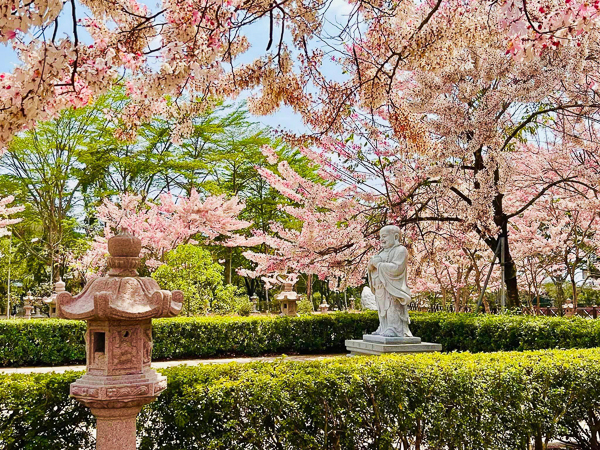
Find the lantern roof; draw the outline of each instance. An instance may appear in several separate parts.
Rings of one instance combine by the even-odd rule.
[[[107,276],[97,278],[88,283],[80,294],[73,296],[67,292],[60,292],[57,296],[57,316],[61,318],[80,320],[139,320],[175,316],[181,311],[183,300],[183,293],[179,291],[172,291],[162,290],[154,279],[147,277],[139,277],[137,270],[140,262],[141,240],[126,233],[111,237],[108,241],[108,248],[110,256],[108,260],[109,271]]]

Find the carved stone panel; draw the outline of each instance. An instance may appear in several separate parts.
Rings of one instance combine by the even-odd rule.
[[[146,327],[142,329],[143,333],[143,364],[145,365],[150,364],[151,360],[153,344],[152,339],[152,331],[151,327]]]
[[[111,388],[107,389],[106,393],[107,397],[112,398],[129,397],[147,395],[149,392],[149,388],[146,384],[141,386],[132,386],[115,388]]]
[[[126,371],[133,370],[141,372],[142,341],[141,336],[141,330],[139,325],[135,325],[130,327],[118,327],[111,329],[111,358],[110,367],[111,371]]]
[[[72,385],[70,390],[71,396],[82,397],[95,398],[99,398],[99,390],[95,388],[91,388],[75,386]]]

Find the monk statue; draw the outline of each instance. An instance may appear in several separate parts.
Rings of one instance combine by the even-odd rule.
[[[368,278],[371,289],[375,294],[379,318],[379,328],[371,334],[387,337],[413,337],[409,329],[410,319],[408,313],[408,305],[411,299],[411,293],[407,283],[407,249],[399,243],[400,228],[396,226],[389,225],[380,229],[380,240],[383,248],[381,252],[371,258],[368,267]]]

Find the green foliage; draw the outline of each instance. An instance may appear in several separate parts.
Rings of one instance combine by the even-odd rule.
[[[578,286],[578,306],[583,307],[587,306],[600,305],[600,290],[595,289],[590,286]],[[557,291],[557,286],[553,283],[545,283],[544,288],[555,305],[558,305],[559,301],[559,295]],[[562,284],[562,289],[565,302],[573,302],[573,288],[571,283],[566,282]]]
[[[84,336],[87,324],[83,321],[71,321],[56,319],[32,320],[13,319],[13,320],[0,320],[0,366],[70,365],[85,362],[85,345]]]
[[[253,356],[286,353],[299,353],[303,354],[345,352],[345,339],[355,339],[376,329],[378,321],[377,313],[371,311],[360,313],[336,313],[324,315],[302,315],[298,317],[260,316],[247,317],[229,316],[186,317],[154,320],[153,325],[154,342],[153,359],[174,359],[225,356]],[[442,343],[444,351],[461,351],[482,352],[563,348],[583,348],[600,347],[600,320],[590,320],[579,318],[557,318],[522,316],[508,316],[438,313],[411,313],[411,330],[425,341]],[[85,362],[84,338],[85,322],[52,320],[22,320],[0,321],[0,366],[62,365]]]
[[[186,244],[168,252],[165,258],[166,263],[153,272],[152,276],[163,289],[173,290],[178,289],[184,292],[184,301],[183,313],[187,316],[201,314],[208,312],[223,313],[236,312],[239,305],[243,300],[239,289],[231,285],[224,286],[223,267],[219,264],[214,262],[209,251],[194,245]]]
[[[124,114],[130,101],[122,87],[117,87],[86,107],[66,110],[53,120],[37,124],[35,128],[15,136],[0,162],[0,197],[15,195],[14,205],[24,205],[26,210],[18,215],[23,221],[11,227],[13,234],[13,263],[22,263],[30,280],[24,280],[25,292],[43,284],[43,290],[34,294],[48,295],[51,289],[50,280],[57,281],[59,273],[64,275],[71,259],[80,255],[94,235],[103,230],[96,218],[96,209],[103,199],[114,197],[125,192],[139,194],[143,200],[154,201],[160,194],[170,191],[188,195],[193,188],[203,196],[224,194],[227,198],[236,195],[247,205],[240,217],[253,223],[245,232],[249,234],[254,230],[268,231],[270,222],[289,224],[291,218],[276,206],[287,201],[260,176],[255,167],[268,167],[277,173],[277,168],[267,162],[260,149],[264,145],[272,146],[281,158],[302,175],[319,182],[325,182],[316,176],[316,170],[305,157],[273,136],[270,129],[253,121],[244,105],[219,104],[214,109],[193,117],[191,134],[175,145],[172,138],[176,123],[162,117],[154,117],[134,130],[119,125],[118,120],[107,120],[107,114],[117,118]],[[242,255],[244,249],[215,246],[211,250],[220,259],[224,259],[226,284],[245,285],[248,294],[264,293],[261,281],[238,277],[233,268],[251,265]],[[216,300],[215,311],[236,313],[238,307],[234,288],[226,288]],[[85,279],[80,272],[76,278],[65,279],[69,291],[82,289]],[[204,312],[204,298],[190,305],[191,312]]]
[[[31,450],[46,449],[77,450],[94,448],[94,439],[90,432],[90,427],[94,425],[94,420],[89,410],[85,408],[73,399],[69,398],[69,385],[83,374],[70,371],[62,374],[0,375],[0,446],[1,450]]]
[[[313,312],[313,307],[311,303],[308,299],[303,298],[297,302],[297,310],[298,314],[309,314]]]
[[[250,316],[251,313],[253,309],[253,305],[247,297],[246,296],[246,301],[242,301],[238,306],[238,311],[237,311],[240,316],[246,316],[244,317]]]
[[[558,439],[575,439],[580,449],[590,449],[599,432],[595,424],[600,414],[600,349],[539,351],[519,353],[398,355],[378,357],[335,358],[323,361],[256,363],[174,367],[159,371],[168,377],[168,388],[154,402],[144,407],[138,419],[140,450],[223,449],[231,450],[252,449],[270,450],[289,449],[390,449],[394,448],[484,450],[544,449],[543,443]],[[68,397],[69,385],[80,373],[69,372],[64,374],[22,375],[0,375],[0,410],[10,412],[0,415],[0,446],[2,450],[25,449],[93,449],[91,433],[94,422],[88,411]]]
[[[345,351],[345,339],[361,337],[365,333],[376,328],[377,319],[375,314],[359,315],[341,313],[323,316],[317,315],[304,315],[297,317],[264,316],[242,317],[207,317],[164,319],[155,320],[153,327],[154,341],[153,358],[181,359],[185,358],[236,355],[256,356],[268,354],[293,353],[307,354]]]
[[[254,356],[279,353],[312,353],[345,351],[344,340],[359,337],[376,327],[377,319],[375,314],[333,314],[324,316],[304,315],[300,317],[258,316],[249,317],[229,316],[187,317],[153,320],[154,349],[153,359],[171,359],[225,356]],[[85,362],[85,322],[48,319],[44,320],[20,320],[0,321],[0,366],[64,365]]]

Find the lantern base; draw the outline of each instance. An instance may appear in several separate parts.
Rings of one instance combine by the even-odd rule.
[[[148,367],[144,369],[142,373],[126,375],[97,375],[88,373],[71,384],[70,391],[71,395],[86,406],[92,408],[112,409],[117,408],[127,408],[152,402],[167,387],[167,378]]]

